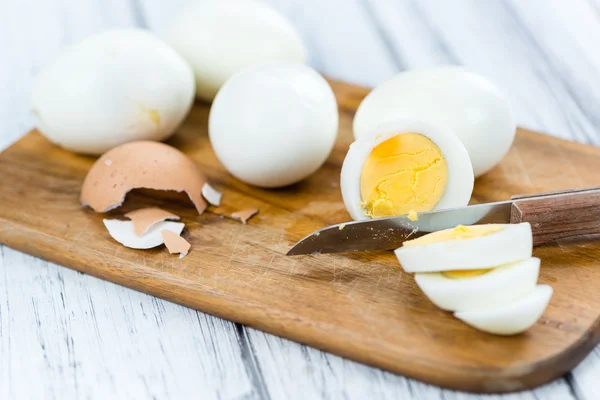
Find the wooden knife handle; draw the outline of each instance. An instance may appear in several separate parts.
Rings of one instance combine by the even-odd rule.
[[[520,200],[513,203],[511,211],[511,223],[530,222],[533,235],[533,244],[536,245],[562,238],[578,237],[589,235],[600,234],[600,192],[588,192],[592,190],[600,190],[600,186],[588,188],[575,189],[537,194],[513,196],[513,200]],[[571,195],[537,199],[533,201],[527,201],[528,197],[551,196],[558,194],[569,194]]]

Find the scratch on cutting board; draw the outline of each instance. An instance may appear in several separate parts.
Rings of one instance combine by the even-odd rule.
[[[568,250],[560,241],[557,241],[558,246],[561,251],[561,252],[565,253],[569,251]]]
[[[553,147],[558,151],[559,155],[563,161],[561,164],[562,166],[567,165],[568,165],[570,172],[576,177],[577,181],[578,181],[577,186],[585,186],[585,185],[581,176],[574,167],[572,163],[568,162],[568,158],[566,156],[564,152],[565,150],[560,146],[556,143],[553,143]]]
[[[268,273],[273,262],[276,256],[272,255],[270,260],[266,266],[262,267],[260,273],[258,274],[252,279],[245,283],[249,286],[261,280]],[[271,280],[273,279],[269,279],[267,280]]]
[[[84,231],[86,231],[90,223],[89,220],[82,226],[84,227],[80,228],[70,240],[70,241],[74,241],[78,239],[82,235]]]
[[[514,145],[514,150],[515,158],[518,163],[519,168],[522,172],[524,176],[525,180],[530,187],[533,186],[533,185],[528,172],[523,162],[519,149],[515,146]]]
[[[235,242],[235,243],[233,246],[233,248],[227,262],[227,268],[229,268],[230,267],[234,257],[235,257],[236,252],[237,248],[239,242]]]
[[[359,283],[360,283],[360,279],[357,278],[352,281],[353,285],[352,286],[347,293],[346,297],[347,296],[349,298],[353,298],[353,293],[356,289]]]

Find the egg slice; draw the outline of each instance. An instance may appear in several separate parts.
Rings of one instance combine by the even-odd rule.
[[[530,294],[517,300],[496,308],[456,312],[454,316],[469,325],[477,329],[490,333],[501,335],[513,335],[524,331],[528,329],[540,318],[547,306],[554,290],[548,285],[537,285]]]
[[[473,188],[474,176],[468,153],[458,138],[449,131],[421,120],[411,119],[403,119],[389,122],[378,126],[372,134],[359,139],[352,143],[342,166],[340,184],[344,203],[349,213],[354,220],[385,217],[468,205]]]
[[[534,290],[538,278],[540,266],[540,259],[532,257],[526,260],[504,265],[493,269],[458,271],[451,271],[431,273],[420,273],[415,275],[415,280],[418,286],[435,305],[444,310],[451,311],[463,311],[498,307],[525,296]]]
[[[407,272],[434,272],[458,270],[475,270],[492,268],[502,265],[528,259],[532,256],[532,235],[530,223],[516,224],[495,224],[464,226],[460,225],[454,228],[431,233],[416,239],[404,242],[402,246],[394,251],[403,269]]]

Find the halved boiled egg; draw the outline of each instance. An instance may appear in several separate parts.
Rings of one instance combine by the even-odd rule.
[[[540,266],[540,259],[532,257],[526,260],[500,266],[492,269],[457,271],[448,271],[429,273],[419,273],[415,275],[415,281],[424,294],[439,308],[449,311],[462,311],[494,308],[504,305],[527,295],[534,290],[538,278]]]
[[[497,164],[508,152],[516,133],[516,122],[509,99],[486,78],[459,66],[441,66],[437,67],[418,69],[402,72],[377,87],[361,102],[353,121],[354,136],[357,139],[370,135],[373,128],[382,122],[400,118],[412,118],[423,119],[453,131],[463,143],[469,153],[476,178],[485,173]]]
[[[460,270],[476,270],[492,268],[506,264],[527,259],[532,256],[532,235],[530,223],[516,224],[493,224],[466,226],[460,225],[454,228],[435,232],[416,239],[404,242],[402,246],[394,251],[403,269],[407,272],[434,272]]]
[[[387,217],[431,210],[464,206],[468,204],[473,188],[474,175],[467,150],[457,137],[450,131],[423,121],[414,119],[401,119],[379,125],[372,135],[366,135],[352,143],[343,164],[340,184],[344,203],[353,220]]]
[[[496,308],[456,312],[454,316],[469,325],[477,329],[490,333],[501,335],[510,335],[522,332],[528,329],[540,318],[547,306],[554,290],[548,285],[537,285],[534,290],[524,297]]]

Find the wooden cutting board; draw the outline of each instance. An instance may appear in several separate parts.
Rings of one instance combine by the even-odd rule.
[[[409,377],[450,388],[486,392],[505,392],[530,388],[556,378],[573,368],[598,342],[600,333],[600,240],[560,241],[535,249],[534,254],[542,259],[541,282],[554,286],[554,295],[542,319],[527,333],[513,337],[498,337],[474,330],[432,305],[417,288],[411,275],[402,272],[392,252],[380,252],[294,257],[284,256],[290,245],[314,230],[350,219],[342,203],[339,187],[339,171],[351,138],[352,116],[367,89],[333,82],[340,109],[340,137],[330,159],[316,174],[300,184],[281,190],[262,190],[248,186],[230,177],[216,159],[207,139],[208,105],[197,104],[183,127],[170,142],[199,163],[215,185],[224,192],[223,205],[198,216],[185,196],[168,198],[140,192],[130,194],[124,207],[109,214],[119,218],[125,211],[156,204],[181,216],[186,225],[184,236],[192,243],[192,251],[182,260],[161,248],[143,251],[127,249],[112,240],[102,224],[103,216],[79,205],[79,188],[94,159],[71,154],[53,145],[33,131],[0,155],[0,242],[21,251],[144,292]],[[600,185],[600,150],[521,129],[508,156],[491,172],[476,181],[472,203],[508,199],[511,195],[587,186]],[[244,225],[220,214],[256,206],[261,213]]]

